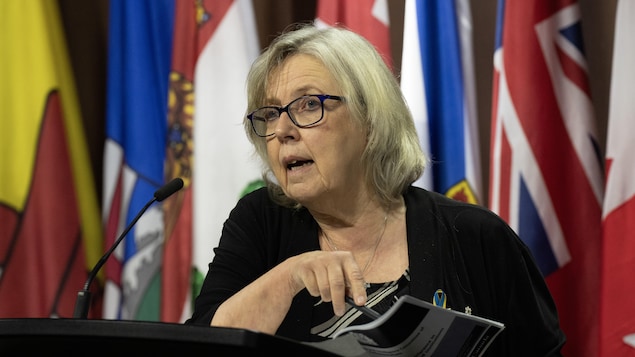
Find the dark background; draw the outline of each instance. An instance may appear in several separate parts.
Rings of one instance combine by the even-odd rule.
[[[56,0],[59,2],[72,64],[78,89],[82,115],[90,152],[90,156],[99,197],[101,201],[103,147],[105,139],[105,99],[109,0]],[[617,0],[579,0],[582,16],[582,27],[592,95],[598,127],[600,146],[604,150],[608,110],[615,11]],[[484,189],[483,199],[487,199],[487,185],[488,181],[493,57],[497,4],[497,0],[470,0],[472,11],[477,100]],[[296,22],[312,21],[315,17],[317,0],[253,0],[254,8],[261,47],[265,48],[275,36],[291,23]],[[398,73],[401,60],[404,0],[389,0],[389,7],[391,26],[392,55],[396,73]]]

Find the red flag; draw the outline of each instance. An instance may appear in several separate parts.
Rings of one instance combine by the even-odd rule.
[[[603,209],[603,255],[601,300],[599,305],[601,314],[600,331],[600,356],[635,356],[635,306],[632,301],[635,296],[635,281],[632,276],[635,271],[635,165],[632,158],[635,147],[632,135],[635,131],[635,102],[632,98],[633,83],[635,83],[635,45],[631,37],[635,31],[635,2],[619,0],[617,8],[610,97],[606,160],[606,190]]]
[[[316,24],[319,26],[333,26],[337,24],[341,24],[363,36],[373,44],[384,58],[389,68],[392,68],[392,59],[390,37],[390,26],[387,0],[360,0],[356,1],[338,0],[318,0],[316,16]]]
[[[523,0],[501,0],[496,44],[491,144],[490,207],[509,223],[531,250],[546,280],[557,306],[562,327],[568,339],[562,354],[573,356],[597,356],[598,342],[600,269],[601,205],[603,194],[601,159],[598,149],[580,26],[580,11],[576,0],[545,0],[530,2]]]

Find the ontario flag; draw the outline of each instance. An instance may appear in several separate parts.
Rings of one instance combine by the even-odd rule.
[[[402,62],[400,86],[410,108],[416,125],[422,149],[426,152],[430,160],[423,175],[414,185],[445,194],[457,200],[472,203],[482,203],[482,183],[476,107],[472,44],[472,31],[470,7],[468,1],[425,0],[405,0]]]
[[[325,27],[338,25],[342,25],[364,37],[373,44],[384,59],[387,65],[392,69],[392,56],[390,38],[390,22],[388,8],[388,0],[360,0],[356,1],[336,0],[317,0],[317,6],[315,24],[319,27]]]
[[[565,356],[598,356],[598,341],[601,240],[601,207],[603,196],[602,158],[598,145],[581,33],[580,10],[576,0],[547,0],[532,2],[521,0],[500,0],[494,58],[494,79],[490,161],[490,207],[504,218],[530,248],[546,280],[557,306],[561,324],[568,341],[562,351]]]
[[[166,302],[163,308],[164,316],[170,320],[184,321],[191,314],[192,300],[197,296],[219,240],[224,222],[241,196],[263,185],[260,166],[245,133],[243,123],[247,106],[246,79],[249,68],[259,53],[259,47],[255,18],[251,0],[206,0],[202,1],[177,1],[170,85],[170,139],[179,139],[168,147],[168,172],[172,172],[171,176],[187,176],[189,183],[185,191],[188,198],[181,208],[182,220],[168,240],[165,253],[163,295]]]
[[[27,1],[0,1],[0,141],[2,148],[0,152],[0,318],[72,317],[77,294],[86,281],[88,272],[101,255],[103,241],[99,221],[99,209],[74,80],[57,2],[44,0]],[[88,316],[98,318],[101,301],[97,293]]]
[[[197,294],[221,232],[222,224],[242,194],[261,185],[259,165],[254,159],[243,128],[243,121],[246,104],[245,82],[248,69],[259,50],[251,0],[178,0],[155,0],[137,1],[115,0],[110,2],[110,25],[107,133],[104,174],[104,208],[107,239],[111,243],[161,185],[176,177],[184,179],[184,188],[160,204],[153,205],[138,221],[108,264],[104,314],[105,318],[181,322],[190,316],[193,297]]]
[[[632,136],[635,131],[635,103],[631,94],[635,83],[635,44],[632,37],[635,32],[635,2],[619,0],[616,13],[615,30],[610,98],[606,156],[606,188],[603,209],[603,258],[600,309],[601,316],[600,327],[600,356],[635,356],[635,306],[632,302],[635,298],[635,280],[633,276],[635,269],[635,165],[633,158],[635,143]]]

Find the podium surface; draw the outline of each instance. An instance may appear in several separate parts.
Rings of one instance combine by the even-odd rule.
[[[295,354],[305,356],[336,356],[331,353],[300,342],[285,338],[243,329],[196,326],[171,323],[132,321],[30,318],[20,319],[0,319],[0,350],[3,355],[39,355],[61,353],[67,356],[112,353],[132,353],[144,355],[175,356],[243,356]]]

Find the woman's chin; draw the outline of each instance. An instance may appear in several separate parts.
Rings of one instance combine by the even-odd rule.
[[[298,184],[294,184],[284,189],[286,196],[297,202],[298,202],[304,206],[306,206],[311,203],[323,196],[324,192],[315,190],[315,187],[311,185]]]

